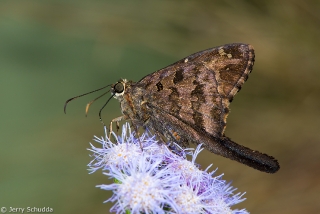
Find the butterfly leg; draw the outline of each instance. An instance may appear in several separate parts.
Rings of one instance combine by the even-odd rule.
[[[112,123],[115,122],[116,122],[116,131],[118,134],[119,127],[120,129],[119,122],[120,121],[125,119],[125,116],[122,115],[122,116],[112,119],[110,123],[109,130],[109,138],[110,140],[112,129]]]
[[[162,141],[162,143],[166,144],[167,140],[168,141],[164,135],[159,132],[155,130],[154,131],[155,134],[159,140],[160,141]]]
[[[158,141],[159,144],[162,143],[166,144],[167,138],[166,140],[165,136],[162,135],[159,131],[152,129],[154,133],[154,134],[157,138],[158,140],[159,138],[159,143]],[[143,126],[143,127],[146,131],[148,128],[148,126],[150,122],[150,117],[146,117],[148,118],[144,119]]]
[[[143,151],[143,147],[142,143],[140,139],[140,136],[138,130],[138,126],[133,122],[135,121],[131,120],[131,127],[134,129],[135,135],[138,139],[141,150],[142,151]]]

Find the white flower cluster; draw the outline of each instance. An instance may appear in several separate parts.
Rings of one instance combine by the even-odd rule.
[[[242,194],[232,194],[236,189],[230,186],[226,181],[221,179],[222,176],[213,176],[214,172],[208,173],[209,166],[205,171],[200,170],[195,163],[195,159],[202,149],[199,145],[194,152],[190,152],[190,149],[184,150],[175,145],[170,151],[166,145],[158,143],[155,137],[147,133],[138,138],[132,133],[128,124],[124,124],[121,137],[113,134],[117,142],[113,144],[107,137],[95,138],[94,140],[103,146],[99,149],[91,144],[90,150],[93,154],[93,160],[88,164],[91,174],[99,169],[103,170],[104,174],[114,179],[115,183],[107,185],[98,185],[101,189],[113,191],[113,196],[106,201],[115,203],[110,211],[117,213],[170,213],[197,214],[202,213],[237,214],[245,214],[249,213],[245,209],[239,210],[232,210],[231,206],[243,201]],[[192,154],[192,160],[188,161],[185,157]]]

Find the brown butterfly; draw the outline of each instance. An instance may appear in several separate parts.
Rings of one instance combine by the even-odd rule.
[[[239,162],[264,172],[271,173],[278,171],[280,167],[276,159],[272,157],[250,149],[236,143],[224,135],[226,125],[226,121],[229,111],[229,105],[235,95],[247,79],[249,74],[252,70],[254,62],[254,50],[252,46],[245,44],[237,43],[233,44],[229,44],[205,50],[191,55],[175,63],[148,75],[137,82],[129,81],[124,78],[111,86],[111,96],[107,102],[113,97],[119,100],[123,115],[111,121],[117,123],[121,120],[130,120],[137,131],[140,127],[154,131],[157,136],[176,143],[184,147],[190,142],[201,144],[211,152]],[[66,100],[65,109],[68,102],[74,99],[87,94],[88,93]],[[87,109],[94,100],[87,105]],[[101,115],[101,109],[99,115]]]

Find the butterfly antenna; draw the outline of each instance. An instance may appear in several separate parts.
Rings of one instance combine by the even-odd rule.
[[[89,102],[86,106],[86,112],[85,116],[87,116],[89,109],[92,103],[100,98],[109,92],[111,91],[109,89],[108,91],[104,93],[98,97]]]
[[[112,85],[113,84],[109,84],[109,85],[103,87],[92,91],[81,95],[79,95],[69,99],[65,102],[64,109],[64,113],[66,113],[66,108],[68,103],[71,101],[83,96],[87,95],[91,93],[93,93],[97,91],[101,90]]]
[[[101,114],[101,113],[104,108],[108,103],[111,99],[112,97],[113,99],[114,94],[112,94],[112,95],[106,102],[102,107],[99,112],[99,118],[101,122],[103,125],[104,127],[105,125],[102,119]]]

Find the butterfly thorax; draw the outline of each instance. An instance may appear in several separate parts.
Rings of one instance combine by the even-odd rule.
[[[124,119],[129,120],[131,121],[133,125],[137,128],[144,126],[148,119],[148,116],[146,112],[146,105],[145,107],[146,102],[143,95],[144,95],[144,89],[140,87],[137,87],[135,82],[126,80],[127,79],[123,79],[119,81],[112,87],[111,91],[114,95],[114,99],[115,97],[120,103],[122,114],[124,115]],[[123,85],[123,91],[122,89],[121,85],[122,87]],[[119,85],[118,87],[117,89],[117,85]]]

